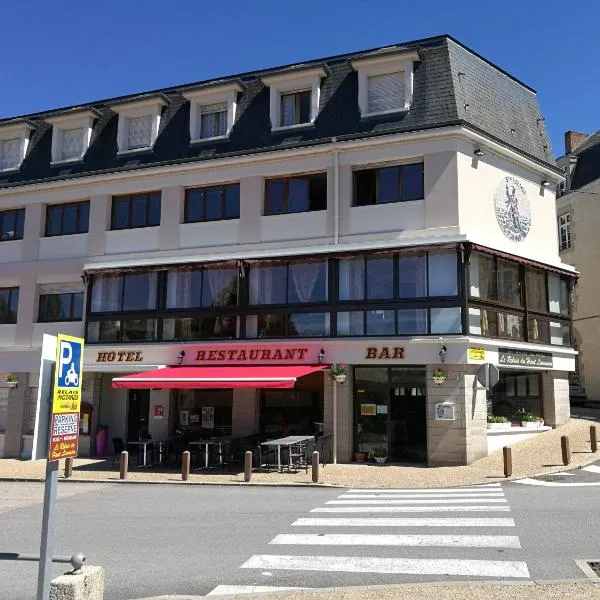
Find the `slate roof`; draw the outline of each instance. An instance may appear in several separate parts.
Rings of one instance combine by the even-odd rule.
[[[577,157],[577,161],[571,179],[570,190],[576,190],[600,178],[600,130],[587,138],[571,152],[571,156]]]
[[[381,49],[353,53],[305,62],[302,66],[322,66],[328,74],[322,81],[320,111],[314,126],[292,132],[271,132],[269,116],[269,91],[260,80],[260,76],[271,75],[291,67],[280,67],[220,78],[218,82],[239,81],[245,90],[239,95],[236,122],[228,139],[190,145],[189,128],[190,105],[181,92],[209,81],[173,87],[125,97],[108,99],[73,107],[22,116],[36,125],[25,159],[17,172],[0,174],[0,188],[37,182],[162,165],[196,161],[326,143],[334,136],[341,140],[428,129],[462,124],[512,148],[542,164],[556,168],[535,92],[530,88],[449,36],[444,35],[385,48],[417,50],[421,61],[415,64],[413,102],[409,112],[362,119],[359,114],[357,73],[351,69],[350,61]],[[117,155],[117,133],[118,115],[109,108],[117,102],[147,97],[161,93],[169,101],[162,115],[158,138],[153,149],[133,155]],[[94,125],[90,146],[81,163],[50,166],[52,130],[44,118],[68,112],[74,108],[92,108],[101,115]],[[14,119],[2,119],[1,125]]]

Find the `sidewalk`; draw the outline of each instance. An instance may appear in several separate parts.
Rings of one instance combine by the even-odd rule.
[[[419,466],[405,466],[358,464],[328,465],[320,470],[320,484],[345,487],[382,488],[423,488],[471,485],[504,481],[502,450],[467,466],[430,468]],[[589,427],[598,422],[585,419],[573,418],[569,424],[536,436],[532,439],[516,444],[513,448],[513,479],[517,479],[579,467],[600,459],[600,451],[594,454],[590,450]],[[188,482],[182,482],[180,473],[172,471],[133,468],[129,471],[127,482],[197,484],[243,484],[243,473],[232,474],[215,471],[192,471]],[[76,459],[72,481],[95,481],[110,482],[119,481],[118,466],[112,467],[111,460],[91,459]],[[0,464],[0,480],[22,479],[29,480],[40,480],[44,478],[45,461],[22,461],[14,459],[1,459]],[[308,473],[253,473],[251,483],[267,485],[306,485],[312,483],[310,468]],[[560,438],[563,434],[569,436],[572,453],[572,461],[568,468],[562,465]]]

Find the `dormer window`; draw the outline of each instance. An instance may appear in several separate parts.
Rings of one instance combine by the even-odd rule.
[[[369,56],[353,61],[352,66],[358,73],[358,102],[361,116],[365,117],[397,112],[409,111],[412,102],[413,88],[413,64],[419,60],[417,52],[396,52],[380,56]]]
[[[307,126],[314,123],[319,112],[321,78],[325,76],[325,71],[321,68],[312,69],[294,70],[288,72],[261,78],[262,82],[270,88],[270,117],[272,130]]]
[[[184,97],[190,101],[190,143],[208,140],[226,138],[230,133],[235,123],[237,110],[237,101],[238,93],[242,91],[242,87],[236,82],[231,83],[213,84],[192,89],[183,93]]]
[[[162,110],[166,103],[165,99],[161,96],[154,96],[147,99],[119,104],[110,107],[119,114],[119,118],[117,140],[118,154],[152,149],[158,136]]]
[[[52,142],[51,159],[52,163],[60,163],[81,160],[89,147],[92,131],[94,121],[98,116],[95,111],[87,110],[80,110],[74,112],[46,119],[52,126]]]
[[[25,157],[29,141],[30,134],[33,128],[28,122],[23,121],[19,123],[0,125],[0,171],[7,171],[19,169]]]

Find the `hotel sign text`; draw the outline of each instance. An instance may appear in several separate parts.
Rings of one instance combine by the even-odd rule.
[[[138,351],[111,351],[107,352],[97,352],[96,362],[143,362],[143,356],[142,352]]]

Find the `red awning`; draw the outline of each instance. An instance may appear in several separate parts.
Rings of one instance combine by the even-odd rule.
[[[113,378],[112,388],[141,389],[201,389],[205,388],[220,389],[245,388],[293,388],[298,378],[326,368],[325,365],[314,366],[308,365],[300,366],[296,365],[282,366],[245,366],[205,367],[195,366],[169,367]]]

